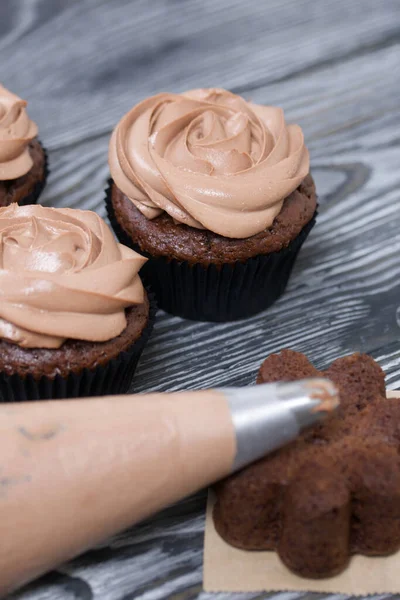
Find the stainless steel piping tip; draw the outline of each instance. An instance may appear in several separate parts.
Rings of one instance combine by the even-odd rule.
[[[237,470],[295,439],[305,428],[309,427],[325,418],[336,410],[339,405],[339,394],[333,383],[320,377],[292,382],[263,384],[245,388],[225,388],[221,390],[227,397],[236,434],[237,450],[232,471]]]

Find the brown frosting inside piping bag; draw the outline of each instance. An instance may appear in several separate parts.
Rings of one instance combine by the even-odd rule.
[[[72,209],[58,209],[32,205],[24,207],[13,204],[0,210],[0,338],[25,347],[59,348],[67,338],[91,341],[106,341],[120,334],[126,327],[125,307],[143,303],[144,291],[138,272],[146,259],[127,247],[117,243],[106,223],[95,212]]]
[[[257,105],[223,89],[199,89],[180,94],[162,93],[144,100],[129,111],[117,125],[110,140],[109,161],[111,174],[117,186],[149,220],[165,211],[178,222],[197,228],[204,228],[226,237],[237,238],[249,237],[272,225],[274,219],[281,209],[284,198],[294,191],[309,172],[309,155],[299,126],[286,124],[282,108]]]
[[[28,173],[33,165],[32,159],[29,150],[29,143],[37,136],[38,130],[37,126],[34,122],[30,120],[25,109],[27,103],[14,94],[10,92],[0,84],[0,180],[13,180]]]

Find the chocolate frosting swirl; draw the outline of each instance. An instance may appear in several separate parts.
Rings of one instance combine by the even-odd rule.
[[[199,89],[180,94],[162,93],[144,100],[129,111],[117,125],[110,140],[109,159],[111,174],[117,186],[147,218],[153,219],[165,211],[176,221],[197,228],[204,228],[229,238],[245,238],[256,234],[270,226],[281,209],[284,199],[295,190],[309,172],[309,156],[300,126],[286,124],[282,108],[257,105],[222,89]]]
[[[0,85],[0,180],[12,180],[24,175],[32,168],[33,163],[28,147],[31,140],[37,136],[38,130],[37,126],[34,122],[30,120],[25,109],[27,103],[23,100]]]
[[[97,342],[108,340],[120,334],[126,326],[125,307],[143,303],[144,291],[138,272],[146,259],[127,247],[117,243],[106,223],[95,212],[71,209],[58,209],[32,205],[24,207],[13,204],[0,210],[0,338],[17,344],[22,347],[58,348],[68,338]]]

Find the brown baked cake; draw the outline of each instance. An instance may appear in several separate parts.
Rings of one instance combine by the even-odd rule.
[[[92,211],[47,208],[40,206],[20,206],[14,204],[0,209],[0,231],[2,240],[0,256],[0,387],[0,400],[9,401],[115,394],[127,391],[137,363],[153,326],[155,308],[142,285],[138,271],[146,260],[129,248],[118,244],[104,221]]]
[[[114,217],[124,234],[125,242],[128,236],[134,246],[144,255],[156,257],[167,257],[181,262],[185,261],[190,264],[200,264],[205,267],[211,264],[220,266],[246,260],[257,255],[266,255],[287,248],[293,239],[297,237],[314,216],[317,202],[314,182],[310,173],[296,189],[285,199],[280,212],[274,220],[272,226],[251,237],[243,239],[227,238],[205,229],[195,229],[186,225],[177,223],[166,212],[152,220],[146,218],[116,185],[112,183],[110,193]]]
[[[30,120],[25,109],[27,103],[0,85],[0,207],[8,205],[15,202],[22,205],[35,203],[44,187],[48,173],[46,152],[37,138],[38,129],[35,123]]]
[[[255,105],[232,93],[219,89],[201,89],[179,94],[158,94],[136,105],[118,123],[110,140],[109,161],[112,179],[107,193],[106,202],[110,220],[119,240],[150,258],[141,274],[155,292],[160,307],[173,314],[197,320],[226,321],[248,317],[270,306],[283,292],[298,252],[314,223],[317,204],[315,186],[309,171],[309,157],[300,127],[286,124],[282,110],[275,107]]]
[[[130,308],[125,311],[127,323],[126,327],[121,334],[109,340],[101,342],[93,342],[75,339],[68,339],[58,348],[25,348],[0,339],[0,371],[8,376],[16,374],[20,377],[24,377],[29,374],[37,380],[44,376],[52,378],[56,376],[67,377],[71,373],[79,373],[84,369],[92,370],[100,366],[104,366],[111,360],[115,358],[122,352],[126,350],[140,338],[148,324],[150,307],[147,294],[142,304]]]
[[[319,578],[334,576],[345,568],[352,554],[387,555],[400,549],[400,401],[386,398],[384,374],[378,364],[367,355],[355,354],[337,360],[325,371],[317,371],[303,354],[287,350],[266,359],[260,369],[256,382],[290,381],[321,375],[330,379],[339,387],[341,402],[340,410],[334,417],[305,433],[295,442],[221,482],[216,488],[217,500],[214,512],[214,520],[217,531],[230,544],[248,550],[275,550],[287,567],[302,577]]]

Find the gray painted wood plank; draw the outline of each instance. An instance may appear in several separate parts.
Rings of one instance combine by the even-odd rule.
[[[385,9],[372,0],[343,0],[333,3],[328,0],[271,0],[267,2],[234,0],[151,0],[100,2],[96,0],[63,3],[62,10],[50,0],[34,1],[13,0],[2,4],[0,20],[7,19],[14,27],[0,42],[2,61],[2,76],[6,84],[31,100],[32,114],[39,120],[44,139],[52,147],[81,140],[98,132],[108,131],[129,107],[142,97],[162,89],[178,91],[201,85],[218,85],[231,88],[254,88],[258,82],[271,82],[305,72],[358,53],[364,56],[374,49],[394,44],[399,36],[398,2],[385,0]],[[48,15],[42,25],[42,14]]]
[[[302,250],[285,296],[267,312],[238,324],[193,323],[161,314],[138,370],[135,387],[137,391],[190,389],[216,385],[253,383],[259,363],[268,354],[285,346],[306,352],[321,367],[342,354],[360,350],[371,353],[386,371],[388,388],[400,388],[400,186],[399,157],[400,129],[399,86],[400,6],[397,0],[373,1],[252,0],[153,0],[117,1],[77,0],[0,0],[1,81],[29,100],[29,110],[40,125],[41,137],[50,149],[51,177],[42,201],[49,205],[92,208],[104,216],[103,191],[108,174],[107,147],[110,130],[123,113],[144,96],[163,90],[179,91],[201,85],[218,85],[235,89],[258,102],[283,105],[289,119],[300,123],[304,130],[320,197],[319,222]],[[13,596],[17,600],[59,599],[112,600],[173,598],[211,600],[266,598],[266,594],[211,595],[201,592],[201,577],[205,492],[184,501],[65,566]],[[296,600],[304,595],[280,594],[279,600]]]

